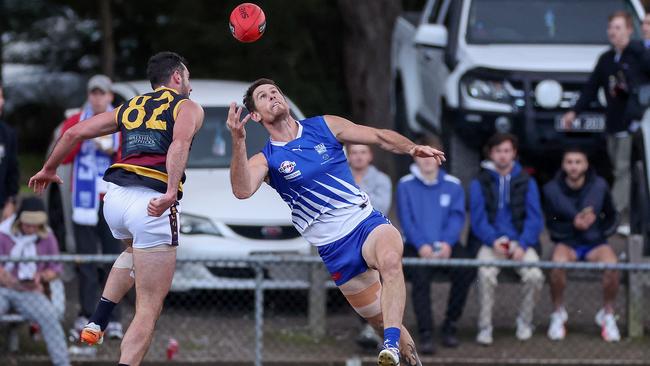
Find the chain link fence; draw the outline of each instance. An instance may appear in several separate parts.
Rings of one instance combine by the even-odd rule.
[[[363,324],[330,280],[318,257],[261,256],[243,259],[179,259],[171,292],[168,296],[146,359],[154,361],[173,360],[180,363],[207,362],[227,365],[246,364],[317,364],[350,365],[373,364],[377,351],[363,348],[355,343]],[[648,292],[642,290],[650,281],[650,263],[622,263],[614,265],[583,263],[560,264],[545,261],[532,264],[509,261],[481,262],[474,260],[428,260],[404,258],[405,270],[426,266],[435,272],[430,288],[436,329],[442,324],[449,294],[449,271],[460,268],[474,269],[488,265],[501,268],[493,312],[494,342],[489,348],[475,343],[479,309],[475,279],[472,275],[466,281],[472,281],[467,304],[457,325],[461,345],[455,349],[438,346],[435,356],[421,355],[424,364],[474,363],[513,364],[567,363],[626,364],[644,363],[650,358],[650,350],[641,334],[650,324],[644,315]],[[0,318],[0,363],[48,359],[42,331],[11,307]],[[521,283],[512,269],[523,266],[534,266],[542,269],[546,279],[535,304],[533,322],[535,326],[533,337],[526,342],[515,339],[515,323],[521,296]],[[603,303],[601,277],[604,270],[615,270],[620,272],[620,288],[616,303],[617,322],[623,336],[619,343],[605,343],[593,318]],[[60,321],[67,337],[79,309],[75,266],[80,263],[112,263],[114,256],[62,256],[36,258],[40,261],[59,261],[65,263],[64,286],[64,311]],[[546,334],[553,307],[550,300],[549,271],[554,268],[565,268],[568,272],[565,302],[569,317],[565,341],[550,341]],[[120,341],[108,339],[99,347],[81,347],[66,340],[71,359],[77,361],[92,360],[117,361]],[[410,295],[412,285],[407,285],[407,303],[404,322],[418,343],[418,328]],[[134,294],[130,293],[121,303],[122,323],[126,329],[134,312]],[[0,266],[11,259],[0,256]]]

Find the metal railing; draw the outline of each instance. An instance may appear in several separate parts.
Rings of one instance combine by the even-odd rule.
[[[376,351],[359,349],[354,342],[362,325],[339,293],[335,290],[318,257],[255,256],[250,258],[179,258],[174,282],[188,280],[192,285],[177,283],[168,297],[147,359],[166,359],[165,348],[169,338],[176,338],[181,346],[176,359],[187,362],[202,361],[221,361],[225,364],[251,361],[260,366],[266,361],[290,361],[306,364],[333,359],[340,362],[358,357],[363,361],[372,361]],[[516,277],[505,275],[498,288],[494,314],[495,344],[490,348],[478,347],[473,341],[476,330],[477,307],[472,293],[457,328],[462,343],[459,349],[440,349],[437,358],[421,355],[427,361],[456,360],[514,360],[548,362],[579,359],[585,362],[596,358],[618,362],[650,359],[650,353],[645,346],[627,335],[639,335],[625,329],[644,329],[647,325],[643,315],[643,289],[650,281],[650,263],[620,263],[616,264],[495,261],[481,261],[470,259],[429,260],[406,257],[403,262],[405,269],[424,268],[447,273],[433,278],[431,290],[436,323],[441,324],[446,305],[444,296],[448,291],[448,271],[462,268],[469,269],[490,266],[508,269],[535,267],[545,270],[566,269],[569,273],[569,285],[565,296],[569,313],[568,334],[566,342],[550,342],[546,337],[548,316],[552,310],[547,289],[543,290],[535,310],[536,335],[528,342],[515,341],[513,328],[518,301],[512,301],[518,295],[520,286]],[[591,318],[599,307],[601,293],[599,273],[606,270],[615,270],[621,273],[621,285],[616,308],[619,324],[625,339],[617,344],[604,344]],[[77,312],[75,265],[83,263],[111,264],[115,259],[115,255],[61,255],[33,258],[14,259],[0,256],[0,266],[7,262],[52,261],[66,263],[66,312],[63,323],[65,329],[70,328]],[[21,345],[19,352],[5,355],[10,358],[47,354],[42,346],[35,348],[28,335],[28,326],[20,330]],[[108,341],[97,350],[96,358],[115,360],[119,351],[119,341]],[[418,324],[413,315],[411,299],[407,294],[407,308],[404,322],[418,343]],[[134,310],[132,298],[128,296],[121,304],[123,316],[121,321],[126,327]],[[0,341],[9,340],[0,330]],[[192,279],[192,271],[196,271],[196,280]]]

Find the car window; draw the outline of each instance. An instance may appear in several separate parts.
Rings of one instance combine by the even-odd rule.
[[[431,24],[435,24],[438,18],[442,4],[447,1],[445,0],[435,0],[432,10],[427,19],[427,23]]]
[[[632,14],[636,14],[629,0],[530,0],[526,1],[516,0],[473,0],[471,6],[467,29],[467,42],[475,44],[507,43],[568,44],[608,44],[606,30],[609,15],[618,10],[624,10]],[[633,15],[635,35],[639,36],[640,23],[639,18]]]
[[[225,125],[228,111],[228,107],[204,107],[205,115],[203,125],[201,129],[194,138],[190,152],[187,168],[229,168],[231,157],[232,142],[230,134]],[[255,154],[259,153],[269,139],[269,135],[266,130],[260,123],[250,120],[246,125],[246,139],[247,153],[249,158]],[[292,110],[291,115],[296,119],[296,113]],[[247,111],[243,111],[242,118],[246,115]]]

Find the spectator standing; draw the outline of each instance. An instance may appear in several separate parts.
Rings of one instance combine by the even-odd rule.
[[[13,309],[25,318],[37,323],[43,335],[52,363],[57,366],[70,365],[64,332],[59,320],[58,311],[45,294],[44,286],[58,278],[63,269],[61,263],[45,262],[6,262],[0,269],[0,314],[4,314]],[[57,241],[47,224],[47,215],[42,201],[34,197],[24,198],[18,213],[0,224],[0,255],[16,258],[59,254]]]
[[[575,120],[577,115],[588,109],[590,104],[597,99],[598,89],[603,88],[607,102],[606,111],[607,148],[613,169],[614,181],[612,193],[616,209],[626,217],[628,213],[629,199],[631,147],[630,128],[634,120],[640,120],[642,111],[635,99],[637,85],[645,79],[643,60],[643,44],[638,41],[631,41],[633,30],[633,23],[632,16],[624,11],[618,11],[609,16],[607,34],[611,47],[600,56],[590,77],[573,109],[563,116],[565,126],[570,126]]]
[[[72,165],[72,220],[77,253],[93,255],[101,253],[106,254],[118,254],[122,252],[122,243],[114,238],[105,220],[103,213],[103,197],[107,190],[107,183],[102,178],[105,171],[115,160],[115,155],[119,147],[119,133],[81,142],[66,158],[63,163]],[[93,116],[113,109],[111,103],[113,99],[111,79],[104,75],[96,75],[89,79],[87,86],[87,101],[80,112],[72,116],[64,122],[61,134],[77,124]],[[90,263],[79,264],[79,289],[80,311],[70,332],[74,337],[78,337],[84,326],[88,323],[88,319],[95,309],[100,289],[98,265]],[[115,307],[105,332],[109,338],[120,339],[124,336],[120,320],[119,307]],[[108,277],[108,268],[101,268],[105,271],[104,280]]]
[[[388,216],[392,200],[392,183],[389,177],[372,165],[373,155],[371,148],[366,145],[352,144],[346,146],[347,157],[355,183],[368,195],[373,206],[377,210]],[[356,340],[359,345],[365,348],[376,350],[382,340],[371,325],[366,322],[363,318],[359,317],[364,325]]]
[[[0,119],[0,207],[2,207],[1,220],[5,220],[15,213],[15,204],[19,186],[19,174],[17,150],[17,140],[15,131],[6,123]],[[4,101],[4,95],[2,83],[0,84],[0,117],[2,116]]]
[[[478,254],[478,260],[510,260],[528,262],[539,262],[539,256],[536,250],[539,246],[539,236],[543,227],[543,220],[538,187],[534,181],[522,168],[516,160],[518,145],[517,137],[510,134],[494,134],[486,143],[486,154],[490,159],[483,162],[478,177],[470,183],[470,207],[472,240],[478,240],[481,244]],[[521,267],[516,270],[523,284],[523,297],[516,323],[516,337],[520,340],[528,340],[533,334],[533,310],[544,281],[544,275],[538,267]],[[478,271],[479,312],[477,342],[483,345],[492,345],[492,316],[497,278],[500,271],[499,267],[481,267]]]
[[[410,169],[411,173],[401,178],[397,188],[398,214],[405,240],[404,256],[434,259],[461,258],[474,257],[468,254],[468,250],[460,241],[465,221],[465,194],[459,179],[446,173],[434,159],[415,157]],[[424,354],[431,354],[435,352],[433,340],[434,326],[431,299],[431,282],[434,270],[428,267],[407,267],[407,277],[412,283],[412,299],[418,325],[419,337],[419,350]],[[448,300],[446,315],[442,328],[442,344],[449,347],[457,347],[459,342],[456,336],[456,324],[460,317],[464,308],[469,290],[475,276],[475,270],[463,268],[453,268],[448,271],[452,283]],[[442,145],[438,139],[432,136],[425,136],[416,143],[426,145],[442,150]]]
[[[601,263],[617,263],[617,258],[613,250],[607,243],[607,237],[615,233],[618,215],[613,205],[607,182],[590,169],[586,153],[578,149],[570,149],[564,152],[561,169],[552,180],[544,186],[545,208],[548,230],[555,245],[552,261],[557,262],[566,262],[585,261]],[[604,272],[602,284],[603,288],[604,306],[596,315],[595,320],[602,330],[601,335],[605,341],[614,342],[621,340],[614,313],[614,306],[619,284],[618,272],[609,270]],[[566,285],[566,270],[554,268],[551,272],[551,295],[555,311],[551,314],[548,337],[553,340],[563,340],[566,334],[565,324],[568,318],[564,305],[563,296]]]

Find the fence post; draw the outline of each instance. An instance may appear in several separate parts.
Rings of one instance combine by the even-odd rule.
[[[326,279],[324,272],[319,263],[312,263],[310,266],[310,278],[309,301],[308,320],[311,336],[316,339],[321,339],[325,336],[326,320],[326,302],[327,296],[325,283]],[[317,255],[315,247],[312,247],[312,253]]]
[[[255,279],[255,366],[262,366],[263,356],[263,344],[264,330],[263,326],[264,318],[264,288],[263,290],[264,272],[260,263],[255,263],[254,266],[256,276]]]
[[[645,282],[644,280],[645,274],[639,271],[628,271],[627,312],[628,334],[630,338],[642,337],[644,332],[644,311],[643,306],[644,304],[643,293]],[[628,256],[630,263],[638,263],[643,261],[643,246],[644,244],[642,235],[631,235],[628,239],[627,248],[628,252]]]

